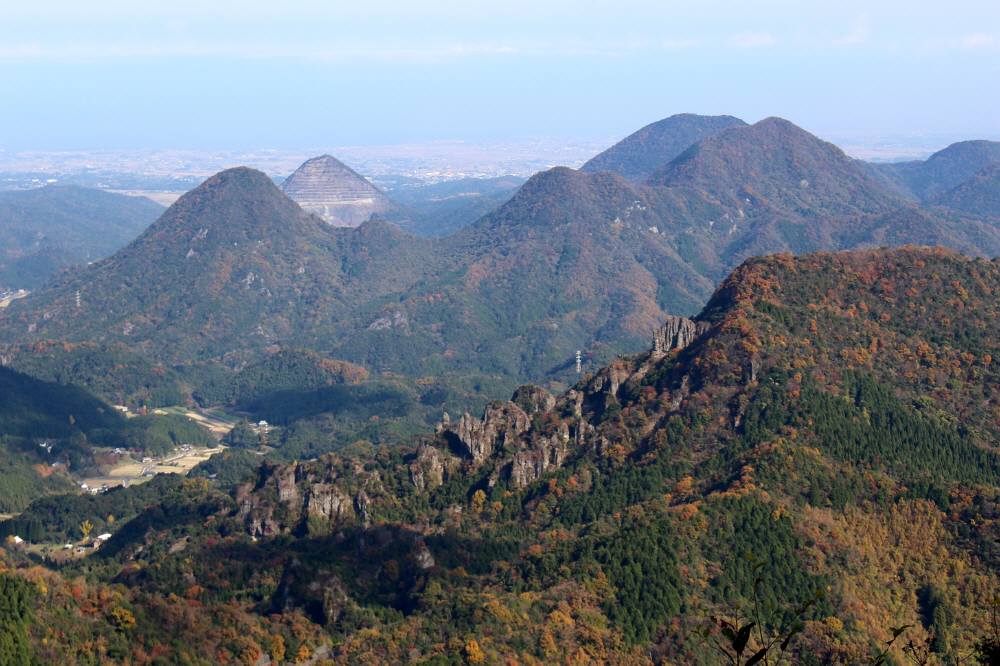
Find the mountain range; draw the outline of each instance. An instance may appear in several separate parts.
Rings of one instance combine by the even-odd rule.
[[[956,663],[1000,649],[995,613],[1000,555],[1000,218],[994,143],[957,143],[924,161],[894,165],[865,164],[780,117],[747,124],[732,118],[677,116],[644,128],[581,170],[553,167],[521,183],[480,181],[438,187],[441,200],[473,191],[495,199],[472,224],[453,224],[472,210],[459,205],[449,234],[411,215],[427,194],[339,226],[303,208],[263,173],[242,167],[219,172],[179,199],[133,241],[105,258],[66,270],[0,312],[1,368],[0,512],[0,581],[0,663],[625,663],[760,664]],[[80,471],[100,472],[116,447],[163,454],[180,442],[207,443],[208,433],[177,415],[121,416],[114,404],[218,406],[243,418],[224,439],[227,449],[182,477],[171,475],[93,495],[74,492]],[[319,213],[345,180],[360,192],[366,185],[325,156],[304,171]]]
[[[106,257],[137,237],[164,209],[146,198],[121,195],[94,189],[71,186],[51,185],[31,190],[0,192],[0,289],[32,289],[44,283],[64,268],[80,265]]]
[[[521,380],[572,380],[574,353],[581,349],[588,368],[642,345],[667,315],[696,313],[727,272],[751,255],[908,244],[945,245],[973,255],[1000,255],[1000,227],[994,218],[938,205],[921,205],[889,186],[872,168],[783,119],[770,118],[751,125],[734,124],[690,146],[640,184],[613,173],[556,168],[534,175],[501,207],[443,239],[418,239],[387,222],[374,220],[353,228],[335,228],[304,212],[260,173],[241,168],[220,173],[181,199],[133,243],[110,258],[59,279],[0,313],[0,337],[14,366],[30,365],[32,341],[55,340],[124,345],[153,361],[175,366],[211,362],[232,368],[281,349],[311,349],[379,373],[397,373],[443,383],[479,375],[485,391],[507,391]]]
[[[696,318],[669,317],[654,332],[644,352],[615,359],[558,394],[527,385],[478,412],[443,418],[435,433],[401,448],[263,466],[235,486],[200,479],[166,480],[93,498],[40,499],[9,524],[32,526],[41,542],[62,543],[85,518],[114,535],[95,555],[64,567],[61,575],[24,567],[0,580],[18,593],[25,620],[19,643],[45,661],[60,662],[86,638],[107,659],[126,649],[180,662],[210,653],[216,661],[322,657],[345,662],[560,662],[712,664],[721,650],[800,663],[871,663],[885,657],[904,662],[907,648],[946,663],[970,652],[987,633],[1000,558],[1000,419],[999,262],[938,249],[906,248],[750,258],[725,278]],[[17,564],[29,561],[15,550],[4,556]]]

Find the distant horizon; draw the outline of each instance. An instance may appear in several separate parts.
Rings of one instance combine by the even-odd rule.
[[[780,114],[821,137],[907,135],[998,137],[1000,130],[1000,90],[988,83],[1000,79],[1000,5],[982,0],[957,0],[947,5],[920,6],[896,0],[876,4],[847,0],[835,6],[807,6],[787,0],[653,3],[641,0],[533,3],[511,0],[505,4],[371,1],[363,6],[296,0],[278,6],[262,0],[207,5],[190,0],[140,3],[105,0],[95,6],[59,0],[0,7],[0,87],[6,94],[0,112],[0,145],[9,151],[184,146],[228,151],[254,145],[294,150],[315,146],[389,145],[460,140],[479,142],[522,140],[526,137],[594,138],[624,136],[647,123],[676,112],[734,115],[749,120]]]
[[[259,169],[276,178],[287,176],[305,160],[323,154],[331,154],[370,178],[417,175],[445,180],[464,177],[488,177],[508,174],[524,177],[553,166],[579,167],[585,161],[624,138],[624,136],[583,138],[575,137],[531,136],[504,140],[477,140],[465,138],[333,146],[316,145],[303,148],[254,147],[221,149],[199,147],[60,149],[28,149],[12,150],[0,145],[0,174],[23,174],[32,172],[70,177],[86,173],[130,173],[147,176],[202,178],[232,166],[248,166]],[[889,162],[922,159],[958,141],[977,140],[1000,140],[1000,134],[983,136],[940,133],[903,133],[868,136],[836,132],[818,137],[836,144],[852,157],[875,162]],[[168,161],[159,164],[140,161],[157,158]],[[663,117],[631,129],[629,134]]]

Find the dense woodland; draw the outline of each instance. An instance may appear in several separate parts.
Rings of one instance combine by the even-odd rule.
[[[751,259],[723,283],[699,318],[707,329],[686,348],[619,358],[557,397],[532,388],[489,410],[476,430],[452,421],[408,446],[374,447],[360,442],[307,463],[255,462],[260,438],[246,423],[229,435],[231,448],[187,478],[167,477],[95,497],[41,499],[8,524],[40,541],[80,540],[82,523],[115,535],[93,555],[55,567],[8,547],[3,584],[10,587],[2,649],[45,662],[254,663],[265,655],[276,661],[467,663],[720,663],[720,651],[738,648],[726,631],[756,623],[742,643],[744,661],[778,636],[767,655],[796,663],[968,663],[992,650],[991,607],[998,595],[1000,471],[1000,342],[997,335],[1000,264],[936,250],[907,249]]]
[[[37,288],[66,268],[80,265],[103,258],[130,242],[163,212],[163,208],[149,199],[122,195],[89,188],[59,185],[52,185],[32,190],[0,192],[0,289]]]

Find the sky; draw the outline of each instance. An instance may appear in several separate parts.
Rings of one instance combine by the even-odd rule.
[[[1000,3],[995,0],[840,0],[644,1],[532,0],[438,2],[370,0],[339,1],[179,0],[36,0],[0,3],[0,149],[17,150],[138,148],[277,149],[458,140],[474,142],[546,137],[587,139],[623,136],[647,123],[678,112],[733,114],[751,122],[778,114],[826,138],[929,136],[1000,138]]]

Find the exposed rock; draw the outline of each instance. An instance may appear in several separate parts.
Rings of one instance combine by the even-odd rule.
[[[563,464],[569,453],[571,440],[568,425],[563,421],[556,433],[547,437],[542,436],[534,439],[529,447],[519,450],[514,454],[510,468],[510,478],[513,485],[518,488],[527,486],[548,471],[557,468]]]
[[[689,375],[685,374],[678,389],[672,393],[669,405],[669,410],[672,412],[677,411],[683,401],[690,393],[690,380]]]
[[[433,568],[436,563],[433,555],[423,539],[415,539],[412,555],[414,561],[419,568],[423,570],[427,570]]]
[[[363,526],[368,527],[371,521],[369,511],[370,499],[366,492],[362,489],[360,490],[355,498],[354,503],[357,513]]]
[[[346,462],[334,455],[306,463],[294,463],[286,465],[265,464],[261,466],[257,483],[243,485],[236,490],[237,517],[243,520],[248,533],[256,537],[277,535],[299,529],[323,529],[334,531],[351,524],[367,525],[371,520],[372,500],[370,493],[382,498],[384,491],[378,474],[367,470],[357,461]]]
[[[423,443],[419,448],[416,456],[409,466],[411,481],[418,490],[431,490],[439,486],[444,482],[446,470],[444,458],[445,454],[438,449]]]
[[[327,483],[318,483],[310,486],[305,501],[306,512],[309,517],[318,518],[328,521],[332,528],[356,517],[351,497],[337,486]]]
[[[299,490],[296,484],[296,472],[298,467],[297,463],[293,463],[287,466],[276,468],[273,477],[277,490],[279,501],[286,503],[294,503],[300,498]]]
[[[476,465],[480,464],[503,446],[505,442],[515,442],[520,435],[529,429],[531,422],[530,418],[521,407],[509,401],[493,403],[487,406],[482,419],[478,419],[465,412],[455,426],[444,431],[444,435],[453,439],[459,446],[463,454],[471,458]]]
[[[600,395],[604,397],[606,403],[609,396],[616,396],[620,387],[632,374],[632,369],[628,367],[620,362],[615,362],[600,370],[591,380],[588,386],[588,391],[593,395]]]
[[[672,351],[685,348],[709,327],[708,322],[694,321],[684,317],[670,316],[654,335],[652,349],[652,355],[663,355]]]
[[[338,621],[351,601],[343,583],[335,573],[327,570],[311,570],[293,558],[286,566],[280,582],[271,599],[271,609],[276,612],[286,613],[299,606],[304,606],[311,617],[315,622],[325,625]]]
[[[370,219],[374,213],[383,213],[391,210],[392,204],[382,192],[364,178],[332,156],[326,155],[305,161],[282,185],[282,190],[305,210],[315,214],[333,226],[344,226],[355,227]]]

